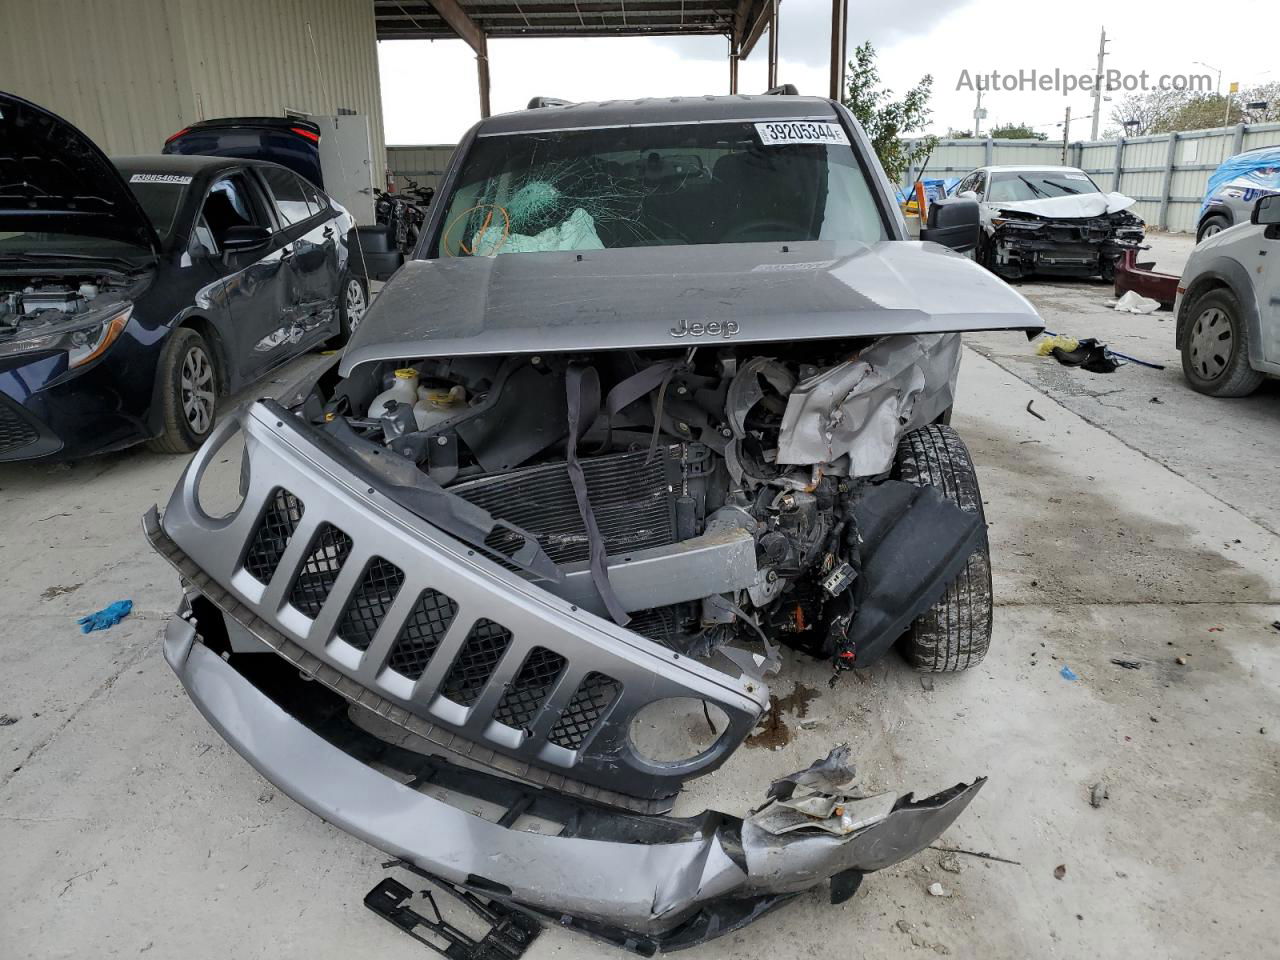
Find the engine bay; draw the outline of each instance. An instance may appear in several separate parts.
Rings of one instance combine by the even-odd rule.
[[[934,486],[901,478],[897,455],[903,436],[947,419],[960,357],[958,334],[940,334],[673,350],[436,358],[365,364],[306,403],[304,416],[357,456],[416,485],[444,491],[498,521],[472,540],[493,559],[555,593],[684,655],[704,658],[717,650],[762,647],[761,663],[776,662],[774,643],[786,642],[845,669],[881,656],[918,613],[934,602],[985,533],[980,517],[953,504]]]

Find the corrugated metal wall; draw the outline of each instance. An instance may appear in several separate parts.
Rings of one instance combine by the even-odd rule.
[[[71,120],[111,155],[158,152],[167,136],[194,120],[233,115],[281,115],[286,108],[329,115],[344,107],[369,116],[374,162],[380,168],[385,160],[373,6],[370,0],[0,0],[0,88],[21,95]]]
[[[329,116],[344,108],[369,117],[374,165],[380,171],[385,164],[382,116],[373,7],[371,0],[182,0],[186,63],[198,117],[280,115],[287,109]]]
[[[437,187],[456,145],[392,145],[387,147],[387,167],[392,173],[397,190],[403,190],[408,184],[409,179],[417,181],[420,186]]]
[[[158,152],[165,137],[174,132],[190,114],[185,111],[175,65],[175,50],[183,45],[180,7],[164,0],[0,0],[0,89],[20,95],[71,120],[110,155]]]
[[[1280,145],[1280,122],[1130,138],[1117,141],[1074,142],[1068,145],[1066,162],[1091,174],[1102,190],[1118,191],[1138,200],[1133,210],[1151,226],[1161,225],[1175,232],[1194,232],[1197,228],[1201,203],[1210,175],[1226,157],[1257,147]],[[955,178],[981,166],[992,164],[1033,164],[1056,165],[1062,162],[1061,142],[1014,140],[961,139],[940,141],[921,172],[915,168],[907,170],[901,187],[906,188],[919,176],[926,178]]]

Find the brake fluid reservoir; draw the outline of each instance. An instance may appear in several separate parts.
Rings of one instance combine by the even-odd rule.
[[[385,416],[388,412],[385,405],[392,400],[402,404],[414,405],[417,399],[418,389],[418,372],[412,368],[402,368],[394,371],[394,380],[392,386],[375,397],[369,408],[369,417],[375,419]]]
[[[418,430],[424,430],[435,424],[461,413],[466,408],[465,389],[460,386],[455,386],[448,391],[421,386],[417,392],[418,399],[413,409]]]

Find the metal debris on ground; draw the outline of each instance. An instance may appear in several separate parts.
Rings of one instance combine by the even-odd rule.
[[[1061,335],[1045,330],[1044,337],[1036,342],[1036,354],[1042,356],[1051,356],[1064,366],[1081,367],[1087,371],[1097,373],[1111,373],[1124,363],[1131,363],[1152,369],[1163,370],[1165,366],[1112,350],[1109,346],[1093,338],[1078,339]]]
[[[133,604],[131,600],[119,600],[100,610],[77,619],[83,633],[87,634],[96,630],[104,630],[118,624],[131,612]]]
[[[1093,785],[1090,791],[1090,803],[1093,808],[1100,808],[1104,800],[1109,799],[1109,792],[1107,787],[1100,782]]]
[[[1117,658],[1111,658],[1110,662],[1125,669],[1134,670],[1140,669],[1142,665],[1141,661],[1131,659]]]
[[[1029,400],[1025,410],[1033,416],[1042,421],[1046,421],[1045,417],[1033,409],[1033,400]]]
[[[404,905],[414,896],[411,889],[392,878],[384,878],[363,899],[370,910],[434,952],[451,960],[518,960],[541,932],[541,925],[533,916],[491,900],[487,902],[469,891],[434,877],[429,877],[432,883],[473,912],[491,926],[479,941],[474,939],[444,919],[432,893],[427,890],[420,891],[435,917],[427,917]]]
[[[1157,396],[1152,396],[1148,402],[1154,404],[1163,404],[1163,401]]]
[[[981,851],[977,851],[960,848],[943,847],[934,845],[930,845],[928,849],[947,854],[954,854],[970,856],[986,860],[1014,865],[1021,865],[1021,862]]]
[[[11,716],[7,714],[0,714],[0,727],[8,726],[17,723],[20,718]]]
[[[1188,657],[1185,655],[1177,657],[1175,662],[1179,665],[1186,665],[1188,661]]]

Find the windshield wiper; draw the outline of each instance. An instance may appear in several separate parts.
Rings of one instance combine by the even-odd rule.
[[[1019,179],[1023,181],[1037,196],[1047,198],[1047,194],[1025,177],[1021,175],[1017,175]]]
[[[1065,185],[1047,180],[1042,182],[1047,186],[1052,186],[1061,190],[1068,194],[1077,195],[1081,192]]]

